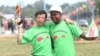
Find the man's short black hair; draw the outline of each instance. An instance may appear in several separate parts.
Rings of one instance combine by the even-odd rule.
[[[45,14],[45,20],[47,17],[47,13],[43,10],[41,10],[35,13],[35,17],[37,17],[37,15]]]

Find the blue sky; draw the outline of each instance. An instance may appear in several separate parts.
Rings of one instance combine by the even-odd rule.
[[[10,6],[17,6],[15,5],[19,3],[20,2],[23,6],[24,4],[24,6],[28,4],[32,4],[36,2],[37,1],[39,0],[0,0],[0,7],[1,5]],[[71,4],[83,1],[87,1],[85,0],[45,0],[45,2],[49,4],[53,5],[57,4],[55,5],[60,5],[64,3],[68,3]]]

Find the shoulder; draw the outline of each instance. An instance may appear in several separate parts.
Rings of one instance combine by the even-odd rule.
[[[33,27],[25,31],[25,33],[31,33],[35,31],[36,27],[36,26]]]

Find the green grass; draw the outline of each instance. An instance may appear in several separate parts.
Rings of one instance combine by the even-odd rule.
[[[31,53],[31,46],[29,45],[19,45],[16,43],[16,39],[14,38],[5,38],[1,39],[0,37],[0,56],[32,56],[30,55]]]
[[[16,40],[16,38],[0,38],[0,56],[31,56],[31,46],[29,45],[17,45]],[[75,43],[75,45],[77,56],[100,56],[100,43],[96,42],[92,42],[94,43]]]
[[[95,43],[97,42],[93,43],[76,43],[75,45],[77,56],[100,56],[100,43]]]

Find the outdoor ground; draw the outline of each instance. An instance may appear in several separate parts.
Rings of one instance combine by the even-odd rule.
[[[8,37],[4,38],[6,37],[0,37],[0,56],[31,56],[31,46],[29,45],[17,45],[16,40],[17,39],[13,37],[13,38]],[[77,41],[76,40],[75,45],[77,56],[100,56],[100,42],[98,41]],[[65,46],[65,48],[66,48],[66,47]]]

